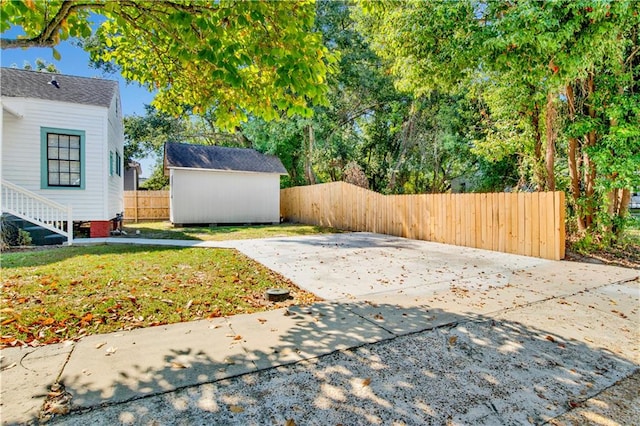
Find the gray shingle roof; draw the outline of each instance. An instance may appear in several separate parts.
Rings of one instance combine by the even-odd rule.
[[[21,97],[99,106],[108,108],[111,104],[114,94],[118,92],[118,81],[72,76],[60,74],[2,67],[0,71],[0,94],[4,97]],[[57,88],[50,83],[53,76],[61,88]]]
[[[268,173],[287,174],[286,170],[278,157],[260,153],[253,149],[235,148],[178,143],[166,143],[165,148],[164,169],[175,167],[231,171],[242,171]]]

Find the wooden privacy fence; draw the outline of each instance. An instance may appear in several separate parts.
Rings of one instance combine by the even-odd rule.
[[[136,222],[147,220],[168,220],[170,216],[169,210],[170,206],[169,199],[169,191],[124,191],[124,220]]]
[[[565,205],[564,192],[441,194],[395,195],[384,195],[342,182],[281,189],[281,215],[287,220],[347,230],[373,232],[404,237],[556,260],[565,258]]]

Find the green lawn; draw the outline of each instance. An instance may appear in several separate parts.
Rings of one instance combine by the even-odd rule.
[[[193,227],[175,227],[169,222],[142,222],[138,223],[127,224],[123,227],[129,237],[169,239],[202,240],[220,241],[225,240],[277,237],[298,236],[341,232],[333,228],[307,225],[285,223],[277,225],[245,226]]]
[[[47,344],[94,334],[272,309],[294,303],[301,304],[310,303],[317,300],[315,296],[299,289],[290,281],[234,250],[121,245],[99,245],[95,246],[78,246],[2,253],[2,307],[0,311],[1,345],[6,346],[20,343]],[[264,297],[265,290],[274,287],[289,288],[294,299],[277,304],[266,301]]]

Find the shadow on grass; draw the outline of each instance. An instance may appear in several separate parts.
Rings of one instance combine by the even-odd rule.
[[[284,223],[277,225],[244,225],[222,226],[192,226],[172,228],[169,223],[159,223],[147,224],[141,223],[139,224],[128,224],[124,229],[127,233],[126,238],[174,239],[185,240],[228,240],[239,239],[268,238],[282,236],[301,236],[330,233],[341,233],[342,231],[332,228],[318,226],[289,223]]]
[[[120,244],[113,244],[104,244],[42,248],[24,250],[13,252],[6,252],[2,254],[2,269],[9,269],[23,267],[32,267],[43,266],[52,264],[76,257],[87,256],[114,255],[127,253],[154,252],[173,250],[179,250],[188,247],[170,246],[164,246]]]
[[[235,317],[207,326],[207,322],[192,323],[190,328],[181,327],[164,331],[156,337],[168,342],[161,351],[141,338],[133,339],[135,344],[123,345],[113,357],[102,357],[99,363],[111,373],[94,379],[79,372],[63,374],[62,379],[73,396],[73,413],[53,420],[58,424],[265,424],[285,424],[290,418],[297,424],[389,424],[393,421],[404,424],[540,424],[554,418],[632,373],[639,366],[608,351],[512,321],[472,314],[456,314],[429,307],[401,308],[395,305],[355,306],[333,303],[321,303],[308,308],[296,308],[259,322],[253,317]],[[398,336],[386,330],[399,328],[417,332]],[[367,308],[379,320],[373,321],[358,313]],[[242,340],[226,337],[241,334]],[[386,318],[394,318],[395,324],[388,324]],[[118,359],[135,361],[118,363]]]

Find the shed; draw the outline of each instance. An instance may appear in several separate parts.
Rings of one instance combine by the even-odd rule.
[[[164,169],[170,180],[170,221],[175,224],[219,224],[280,223],[280,176],[288,174],[278,157],[260,153],[254,149],[236,148],[178,143],[167,143],[165,147],[164,162]]]

